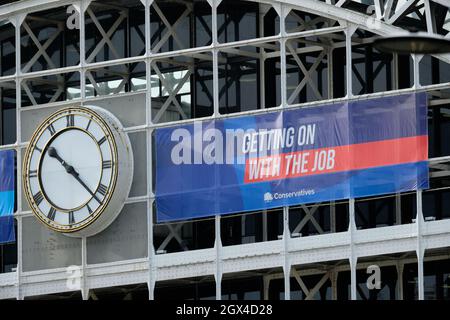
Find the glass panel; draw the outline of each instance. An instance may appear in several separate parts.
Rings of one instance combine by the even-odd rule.
[[[199,278],[180,279],[169,281],[161,281],[156,283],[155,288],[155,300],[215,300],[216,285],[213,277],[209,276]]]
[[[0,145],[12,144],[16,142],[16,93],[15,82],[5,82],[0,84]]]
[[[213,111],[212,59],[212,55],[208,52],[206,53],[196,54],[192,56],[182,55],[172,58],[153,61],[151,65],[151,97],[152,119],[154,123],[175,121],[212,115]]]
[[[295,238],[334,232],[344,232],[348,230],[348,225],[349,209],[348,202],[338,202],[336,203],[329,203],[307,204],[303,206],[289,208],[289,226],[291,234],[291,237]]]
[[[74,22],[74,18],[73,14],[77,14],[73,6],[64,6],[44,11],[36,12],[27,15],[21,26],[21,68],[24,73],[77,65],[80,61],[79,46],[79,37],[80,33],[78,28]]]
[[[0,244],[0,273],[5,273],[12,272],[16,271],[18,258],[17,245],[17,222],[18,221],[14,220],[15,225],[15,229],[16,241],[11,243],[4,244]]]
[[[226,215],[221,218],[221,234],[222,244],[226,246],[267,241],[278,240],[283,233],[283,211],[280,207],[279,209],[274,209],[234,215]]]
[[[140,91],[146,89],[145,64],[144,62],[130,64],[118,65],[101,68],[93,69],[86,71],[86,97],[106,96],[115,95],[122,93]]]
[[[86,23],[85,32],[86,40],[85,51],[86,62],[90,63],[143,55],[145,52],[145,8],[142,2],[138,0],[116,1],[103,0],[91,2],[85,14],[85,19]]]
[[[33,106],[61,101],[66,101],[80,99],[80,78],[78,72],[72,72],[72,73],[52,75],[28,79],[21,81],[21,103],[22,107]]]
[[[359,199],[355,201],[355,219],[356,225],[358,229],[363,229],[381,227],[390,226],[394,225],[396,216],[396,201],[395,196],[388,196],[384,197],[376,198]]]
[[[14,75],[16,71],[15,60],[15,52],[16,54],[15,45],[15,30],[14,26],[6,21],[0,21],[0,56],[1,54],[0,66],[1,76]]]
[[[151,3],[150,18],[151,24],[150,28],[151,34],[151,47],[153,52],[164,52],[210,45],[212,41],[212,34],[211,29],[212,27],[211,8],[207,0],[203,0],[183,2],[156,0]]]
[[[207,220],[195,221],[189,221],[180,223],[156,224],[153,226],[154,238],[154,247],[157,254],[161,254],[184,251],[211,248],[214,246],[215,236],[215,223],[213,219],[205,219]]]
[[[222,1],[217,9],[218,40],[221,43],[237,41],[259,37],[258,23],[259,11],[259,4],[254,2],[237,0],[229,0],[225,1]]]

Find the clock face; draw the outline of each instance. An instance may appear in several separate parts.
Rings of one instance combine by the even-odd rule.
[[[34,134],[27,150],[24,162],[24,189],[32,210],[39,220],[54,230],[67,233],[72,233],[85,228],[93,223],[102,215],[114,194],[119,170],[116,137],[110,122],[104,121],[105,117],[88,108],[67,108],[57,112],[44,121]]]

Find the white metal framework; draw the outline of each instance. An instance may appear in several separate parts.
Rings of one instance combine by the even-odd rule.
[[[450,10],[442,20],[433,13],[436,6],[450,8],[450,2],[446,0],[257,0],[261,20],[273,8],[277,16],[274,35],[264,36],[264,22],[259,25],[259,37],[232,41],[219,41],[217,10],[226,0],[207,0],[211,10],[210,44],[190,45],[177,33],[183,20],[192,12],[192,1],[180,1],[186,8],[171,22],[156,0],[141,0],[145,15],[145,27],[138,35],[145,45],[143,52],[125,57],[111,38],[129,14],[127,8],[88,0],[25,0],[0,7],[0,21],[12,24],[15,36],[15,74],[0,76],[0,86],[16,88],[16,143],[1,145],[0,150],[13,149],[17,151],[17,163],[22,163],[22,152],[29,142],[22,139],[24,114],[43,112],[75,101],[60,98],[65,88],[61,85],[65,75],[79,74],[79,95],[74,98],[77,103],[89,104],[101,99],[111,99],[145,94],[145,121],[125,127],[129,134],[141,133],[146,135],[146,194],[128,197],[127,204],[145,203],[147,210],[147,257],[130,260],[98,264],[87,264],[87,238],[81,241],[81,292],[84,299],[89,298],[89,290],[147,282],[150,300],[154,298],[155,283],[160,281],[207,276],[215,277],[216,299],[222,298],[222,280],[225,275],[263,269],[283,270],[264,275],[264,299],[269,297],[268,290],[271,280],[284,279],[284,299],[291,298],[291,277],[299,285],[306,299],[313,298],[326,281],[332,281],[332,298],[336,298],[336,284],[338,271],[350,270],[350,298],[357,299],[357,271],[370,265],[366,257],[400,255],[377,264],[396,266],[400,278],[404,264],[415,262],[417,266],[419,299],[424,299],[424,259],[432,260],[440,257],[425,257],[425,251],[450,247],[450,220],[425,221],[422,208],[422,191],[416,193],[416,218],[412,221],[401,221],[400,195],[397,195],[396,222],[382,228],[358,229],[356,224],[355,199],[349,200],[349,225],[347,231],[336,233],[334,203],[330,210],[331,232],[324,231],[315,216],[320,204],[301,206],[304,216],[293,228],[289,227],[289,208],[283,208],[283,231],[277,240],[267,241],[267,232],[263,236],[264,241],[232,246],[222,245],[221,217],[215,217],[215,238],[214,247],[189,251],[180,235],[182,224],[167,224],[168,234],[158,246],[154,246],[152,152],[151,141],[155,128],[197,121],[179,99],[189,78],[195,74],[194,63],[202,62],[211,66],[212,92],[207,93],[212,102],[212,112],[203,119],[213,119],[321,104],[333,101],[381,96],[420,91],[429,91],[431,107],[449,103],[450,82],[421,84],[420,73],[424,56],[412,55],[412,85],[399,90],[398,56],[393,56],[392,89],[360,94],[354,90],[356,80],[361,87],[367,87],[366,79],[349,63],[345,63],[344,82],[345,94],[337,98],[333,90],[333,50],[344,48],[344,61],[352,61],[352,47],[370,42],[370,37],[354,36],[359,29],[375,35],[388,35],[406,29],[399,22],[408,16],[424,23],[428,32],[450,36]],[[232,113],[222,113],[219,80],[229,54],[261,60],[276,59],[279,67],[279,101],[271,108],[265,108],[267,97],[263,85],[260,94],[260,108]],[[17,221],[18,257],[16,272],[0,274],[0,299],[17,298],[64,292],[68,292],[66,268],[24,271],[22,254],[23,220],[32,214],[19,199],[15,217]],[[42,11],[72,4],[79,14],[79,62],[55,64],[47,50],[66,26],[55,20],[53,32],[45,41],[39,40],[28,22]],[[134,92],[124,89],[131,79],[125,70],[140,63],[145,64],[145,92]],[[450,175],[450,156],[430,159],[430,177],[445,177]],[[37,101],[30,83],[54,84],[55,89],[44,103]],[[21,54],[24,29],[38,50],[25,64]],[[95,71],[121,76],[121,80],[111,91],[94,76]],[[115,9],[118,13],[114,23],[106,27],[96,15],[105,7]],[[96,43],[86,43],[86,19],[94,24],[102,39]],[[152,40],[150,10],[159,15],[161,32],[158,40]],[[170,73],[161,71],[161,64],[184,67],[186,71],[179,75],[174,86]],[[322,63],[328,64],[325,85],[321,85],[313,75]],[[297,236],[308,222],[312,223],[318,235],[306,237]],[[173,239],[181,245],[182,252],[162,254]],[[313,273],[322,275],[316,284],[308,287],[302,278]],[[166,91],[158,100],[154,98],[152,82],[158,82]],[[303,75],[295,84],[289,83],[289,74],[293,68]],[[311,97],[306,102],[298,97],[304,88],[311,89]],[[41,70],[32,68],[39,59],[44,59],[49,67]],[[443,63],[450,63],[450,55],[435,56]],[[21,166],[17,165],[17,185],[21,185]],[[266,72],[264,63],[260,63],[261,84]],[[315,15],[306,21],[296,11]],[[316,54],[313,62],[307,61],[303,54]],[[110,56],[97,59],[107,46]],[[30,106],[24,106],[22,90],[28,97]],[[287,18],[296,23],[295,28],[287,28]],[[403,298],[402,284],[398,284],[398,297]],[[267,214],[263,212],[263,227],[267,229]],[[17,199],[23,198],[20,186],[17,190]],[[96,90],[98,97],[91,96],[88,90]],[[323,264],[324,268],[302,266]],[[415,252],[415,257],[401,254]],[[381,67],[372,73],[375,78]],[[330,263],[345,260],[346,264]]]

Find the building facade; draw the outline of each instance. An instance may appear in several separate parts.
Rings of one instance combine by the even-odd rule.
[[[16,243],[0,245],[0,299],[60,299],[363,299],[450,299],[450,148],[447,143],[450,129],[450,55],[401,55],[380,53],[370,45],[377,35],[390,35],[402,30],[417,30],[445,36],[450,34],[450,5],[447,0],[270,0],[254,1],[232,0],[130,0],[110,1],[22,0],[0,5],[0,150],[16,150]],[[215,119],[292,108],[310,107],[331,102],[363,99],[421,91],[428,93],[429,158],[430,188],[422,191],[343,201],[319,203],[173,223],[156,223],[154,210],[155,168],[154,130],[191,122],[199,119]],[[37,126],[50,114],[65,106],[95,105],[110,111],[121,122],[133,148],[134,172],[131,190],[120,215],[107,229],[91,237],[72,238],[46,228],[32,214],[22,189],[22,166],[25,150]],[[381,283],[372,288],[368,283],[369,276],[379,274]]]

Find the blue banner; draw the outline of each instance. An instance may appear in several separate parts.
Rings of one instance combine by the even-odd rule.
[[[14,220],[13,214],[14,212],[15,185],[14,170],[14,150],[6,150],[4,151],[0,151],[0,243],[6,243],[15,241]]]
[[[156,205],[158,222],[182,220],[231,213],[259,210],[277,207],[386,194],[428,188],[428,162],[427,96],[421,93],[358,101],[352,101],[314,107],[283,110],[256,115],[205,121],[197,121],[192,124],[156,129]]]

